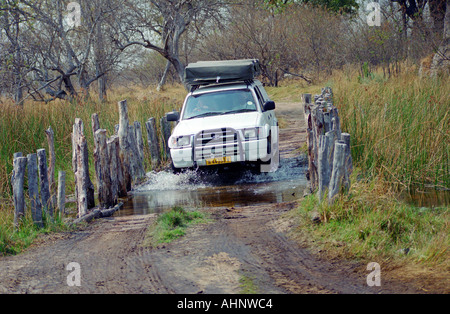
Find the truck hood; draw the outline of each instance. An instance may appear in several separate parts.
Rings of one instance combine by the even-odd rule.
[[[205,130],[229,127],[231,128],[238,129],[248,128],[258,126],[258,121],[260,117],[261,113],[257,112],[248,112],[244,113],[240,113],[224,115],[220,115],[186,120],[181,120],[174,129],[172,134],[173,136],[190,135],[196,134],[201,131]]]

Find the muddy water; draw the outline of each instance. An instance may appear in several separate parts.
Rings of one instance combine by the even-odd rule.
[[[401,198],[403,200],[407,203],[419,207],[425,207],[429,208],[438,207],[443,207],[450,206],[450,190],[437,190],[430,188],[414,188],[409,191],[403,194]]]
[[[148,173],[148,182],[132,193],[132,197],[124,204],[124,208],[117,214],[121,215],[135,215],[153,213],[159,213],[174,206],[181,206],[186,209],[195,209],[205,207],[237,207],[249,205],[275,203],[292,201],[302,196],[307,183],[305,175],[305,169],[302,165],[302,158],[281,159],[279,168],[276,172],[258,174],[244,168],[230,170],[212,171],[205,172],[189,171],[177,175],[166,171]]]
[[[302,157],[281,159],[279,169],[274,173],[267,173],[257,174],[245,168],[229,170],[201,172],[189,171],[179,174],[173,174],[169,171],[151,172],[147,174],[148,179],[145,184],[133,192],[133,196],[124,204],[124,208],[115,215],[134,215],[154,213],[160,213],[175,206],[180,206],[186,209],[191,210],[207,207],[236,207],[260,204],[276,203],[293,201],[302,197],[307,184],[305,173],[305,164]],[[448,206],[450,202],[450,191],[423,190],[415,190],[400,197],[405,202],[415,206],[428,208]]]

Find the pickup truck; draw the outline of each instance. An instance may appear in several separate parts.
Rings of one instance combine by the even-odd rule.
[[[270,99],[261,82],[255,79],[237,80],[227,79],[224,83],[217,79],[213,82],[203,83],[193,87],[186,97],[180,113],[172,112],[166,114],[166,120],[177,122],[168,141],[173,171],[177,172],[185,168],[195,168],[213,166],[227,167],[232,164],[251,165],[259,167],[259,172],[274,172],[278,168],[279,160],[278,137],[278,122],[274,111],[275,103]]]

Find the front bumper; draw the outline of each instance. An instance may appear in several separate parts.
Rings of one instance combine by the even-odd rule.
[[[183,168],[207,166],[207,160],[216,159],[222,159],[225,157],[228,163],[247,162],[266,160],[269,156],[267,146],[268,146],[268,142],[267,138],[260,139],[239,141],[215,143],[207,143],[207,145],[193,145],[188,147],[176,148],[172,148],[170,151],[172,161],[175,168]]]

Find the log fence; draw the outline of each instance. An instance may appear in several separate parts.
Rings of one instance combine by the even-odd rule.
[[[89,154],[83,121],[77,117],[73,125],[72,140],[72,168],[75,179],[75,195],[78,217],[77,222],[111,214],[122,206],[119,199],[127,196],[132,187],[142,182],[146,178],[143,134],[140,122],[129,123],[127,100],[118,102],[119,114],[119,124],[115,125],[115,133],[108,137],[106,129],[101,128],[99,116],[95,112],[91,117],[91,125],[94,138],[94,148],[93,155],[99,206],[95,205],[95,188],[89,174]],[[350,134],[341,132],[338,110],[333,104],[333,96],[331,88],[325,87],[320,95],[303,94],[304,117],[307,125],[308,169],[309,192],[317,192],[320,201],[327,199],[330,204],[341,191],[348,191],[350,185],[350,175],[352,171],[352,161],[350,151]],[[33,220],[37,226],[42,227],[44,214],[52,220],[56,209],[65,214],[65,172],[59,171],[57,192],[54,181],[55,167],[54,132],[50,127],[45,131],[49,146],[49,166],[47,166],[46,149],[38,149],[36,153],[29,154],[24,158],[21,152],[14,153],[13,171],[11,179],[15,211],[14,222],[17,227],[25,213],[24,182],[28,177],[28,193],[30,208]],[[151,117],[145,123],[145,127],[152,169],[159,167],[162,161],[170,158],[167,142],[170,135],[171,124],[164,117],[160,119],[160,137],[158,136],[155,118]]]
[[[99,206],[95,205],[95,188],[89,174],[89,154],[83,121],[77,117],[73,125],[72,140],[72,168],[75,179],[75,195],[78,217],[77,222],[111,214],[122,206],[119,199],[127,196],[132,187],[142,182],[146,176],[142,128],[140,122],[129,123],[127,100],[118,102],[119,114],[119,124],[115,126],[115,133],[108,137],[106,129],[101,128],[99,116],[95,112],[91,117],[91,125],[94,138],[94,148],[93,155]],[[350,175],[352,171],[352,161],[350,151],[350,134],[341,132],[338,110],[333,104],[333,96],[331,88],[325,87],[320,95],[303,94],[304,117],[307,125],[308,169],[309,192],[318,192],[319,200],[327,199],[330,204],[341,191],[348,191],[350,185]],[[11,180],[15,210],[14,223],[17,227],[25,213],[24,182],[28,178],[28,193],[30,208],[33,220],[37,226],[42,227],[44,214],[52,220],[56,209],[65,214],[65,172],[59,171],[57,188],[54,180],[55,168],[54,133],[50,126],[45,132],[49,146],[49,166],[47,166],[46,150],[42,148],[24,158],[21,152],[14,153],[13,170]],[[159,167],[162,161],[170,158],[167,142],[170,135],[171,124],[164,117],[160,119],[160,137],[158,136],[155,118],[151,117],[145,122],[145,126],[152,169]]]
[[[338,110],[333,104],[333,95],[331,87],[324,87],[320,95],[314,95],[314,102],[311,94],[303,94],[304,115],[307,126],[307,133],[308,163],[307,178],[309,182],[308,188],[310,193],[317,192],[319,201],[326,199],[331,204],[339,193],[348,191],[350,187],[350,181],[349,177],[352,172],[352,161],[350,151],[350,134],[341,132]]]
[[[114,134],[107,136],[107,130],[101,128],[99,116],[96,112],[91,117],[91,128],[94,139],[93,157],[96,183],[95,187],[90,177],[89,170],[89,154],[87,140],[84,131],[84,122],[76,117],[72,129],[72,169],[74,174],[75,192],[75,197],[77,208],[77,218],[71,223],[77,223],[111,215],[122,207],[123,203],[119,202],[120,198],[126,197],[133,187],[141,183],[146,178],[145,165],[145,148],[141,123],[137,121],[129,124],[127,101],[123,100],[118,103],[119,111],[119,124],[115,125]],[[13,170],[11,180],[14,204],[14,226],[18,227],[26,211],[26,203],[29,204],[32,218],[35,225],[41,228],[44,226],[44,216],[52,220],[57,209],[62,215],[66,213],[65,205],[66,201],[66,172],[58,171],[58,179],[55,183],[55,165],[54,132],[50,126],[45,132],[49,147],[49,156],[47,161],[46,149],[42,148],[24,157],[21,151],[13,155]],[[145,123],[152,170],[157,168],[170,156],[167,145],[167,140],[170,135],[171,125],[165,118],[160,119],[161,139],[158,135],[155,117],[151,117]],[[29,202],[26,202],[24,188],[26,178],[28,185],[28,194]],[[96,206],[95,189],[97,190],[98,206]],[[162,140],[162,150],[159,148]],[[161,159],[161,152],[165,154]]]

